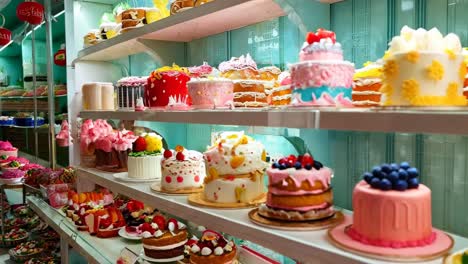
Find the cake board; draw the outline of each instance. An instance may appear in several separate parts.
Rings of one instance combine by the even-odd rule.
[[[248,213],[249,217],[252,222],[256,224],[261,226],[280,230],[291,231],[313,231],[325,229],[338,225],[344,221],[344,216],[341,211],[337,211],[331,216],[321,219],[316,220],[296,221],[290,221],[268,218],[263,216],[258,213],[259,208],[255,208]]]
[[[144,260],[155,263],[173,263],[177,261],[180,261],[184,259],[184,255],[172,258],[164,259],[157,259],[151,258],[145,255],[143,251],[141,254],[141,258]]]
[[[128,175],[128,173],[116,173],[111,175],[116,179],[120,181],[132,183],[139,183],[152,182],[159,181],[162,179],[160,178],[142,179],[133,178],[129,178]]]
[[[266,202],[266,194],[263,194],[258,198],[250,203],[219,203],[208,201],[204,198],[204,193],[202,192],[203,193],[198,193],[190,194],[188,197],[188,202],[193,205],[204,207],[214,208],[221,209],[235,209],[250,208],[259,206],[261,204]]]
[[[178,196],[188,195],[194,193],[198,193],[203,192],[203,188],[193,189],[187,190],[169,191],[162,188],[160,181],[156,182],[151,185],[151,189],[156,192],[167,195],[171,195]]]
[[[444,256],[450,251],[454,244],[453,238],[440,230],[434,228],[433,231],[436,233],[437,237],[433,244],[422,247],[395,248],[385,247],[380,247],[364,244],[354,240],[345,233],[346,229],[352,225],[352,216],[346,216],[343,223],[328,230],[328,237],[330,242],[337,247],[355,254],[375,259],[397,262],[418,262],[429,261]]]

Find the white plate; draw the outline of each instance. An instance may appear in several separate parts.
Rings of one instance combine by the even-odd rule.
[[[184,259],[184,256],[182,255],[177,257],[165,259],[157,259],[151,258],[145,255],[143,251],[141,254],[141,258],[147,261],[159,263],[165,263],[179,261]]]
[[[24,177],[22,177],[18,178],[6,179],[0,178],[0,183],[3,184],[13,184],[21,182]]]
[[[141,237],[137,236],[132,236],[127,233],[125,229],[125,227],[123,227],[119,230],[118,234],[122,237],[129,240],[141,240]]]
[[[144,179],[140,179],[130,178],[128,177],[128,173],[115,173],[113,174],[112,174],[114,178],[125,182],[136,182],[134,183],[149,182],[160,181],[161,179],[162,178]]]
[[[456,255],[462,254],[468,249],[466,248],[459,250],[445,257],[444,262],[442,263],[447,264],[452,264],[454,263],[454,259]]]

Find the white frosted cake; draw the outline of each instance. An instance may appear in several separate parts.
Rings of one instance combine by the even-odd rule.
[[[164,158],[161,163],[162,171],[161,186],[164,190],[177,192],[178,191],[195,191],[202,188],[206,173],[205,165],[202,153],[191,150],[186,150],[181,146],[177,146],[174,151],[170,150],[165,150],[164,154]]]
[[[249,203],[262,197],[265,193],[265,189],[263,180],[264,176],[264,172],[267,166],[266,159],[266,153],[262,144],[243,134],[243,132],[224,132],[216,142],[204,154],[208,170],[208,174],[205,180],[204,196],[206,200],[221,203]]]
[[[134,151],[129,154],[128,159],[128,177],[135,179],[152,179],[161,178],[162,144],[162,138],[158,135],[154,133],[150,133],[146,134],[142,134],[134,143],[133,150]]]

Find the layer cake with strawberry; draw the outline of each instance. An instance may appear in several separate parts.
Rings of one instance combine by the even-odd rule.
[[[343,59],[343,51],[340,43],[336,42],[336,36],[334,32],[322,29],[318,29],[316,33],[312,32],[308,33],[306,40],[299,54],[300,62],[290,65],[293,93],[293,99],[292,104],[296,106],[352,106],[351,97],[354,69],[354,64]]]
[[[322,165],[323,164],[316,160],[310,154],[306,154],[297,156],[293,155],[283,158],[276,162],[266,171],[269,178],[269,182],[267,198],[267,202],[259,207],[259,214],[264,217],[289,221],[301,221],[322,219],[334,215],[335,211],[333,207],[333,195],[331,186],[332,170]]]

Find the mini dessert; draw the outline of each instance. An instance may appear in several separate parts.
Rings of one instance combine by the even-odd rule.
[[[272,99],[271,104],[276,106],[289,105],[291,101],[292,96],[291,83],[291,78],[289,72],[285,71],[280,74],[278,78],[277,84],[272,90]]]
[[[202,237],[196,244],[192,245],[190,255],[190,264],[203,264],[207,263],[214,264],[218,264],[235,263],[233,262],[236,258],[237,250],[236,246],[233,241],[229,241],[220,234],[211,230],[207,230],[203,232]]]
[[[122,31],[126,31],[135,28],[144,26],[145,23],[146,25],[146,10],[142,8],[133,8],[123,11],[121,14],[122,22],[121,20],[122,26]]]
[[[91,46],[97,44],[102,41],[100,31],[96,29],[93,29],[83,37],[84,47],[86,48]]]
[[[5,156],[3,155],[10,157],[17,157],[18,155],[18,149],[14,147],[13,146],[9,141],[0,141],[0,156]]]
[[[374,63],[370,62],[364,64],[364,68],[359,69],[355,71],[354,77],[354,81],[352,95],[353,105],[359,107],[364,107],[379,106],[381,99],[381,94],[380,90],[382,83],[382,72],[383,64],[381,60]]]
[[[450,33],[445,37],[435,28],[428,31],[421,28],[416,31],[406,26],[401,29],[400,36],[393,37],[387,55],[384,59],[382,93],[382,104],[386,106],[462,106],[468,104],[463,94],[463,84],[467,70],[462,53],[461,43],[457,35]]]
[[[143,134],[139,137],[138,137],[134,143],[133,150],[128,157],[128,177],[136,179],[154,179],[161,178],[161,166],[163,145],[162,138],[158,135],[154,133],[150,133],[146,134]]]
[[[13,126],[14,124],[14,118],[9,116],[0,116],[0,126]]]
[[[70,135],[70,131],[68,122],[66,121],[68,120],[63,120],[61,125],[61,129],[59,132],[56,136],[56,138],[58,146],[63,147],[67,147],[69,146],[72,139]]]
[[[219,70],[221,71],[221,77],[227,78],[232,80],[234,84],[233,91],[233,99],[235,107],[264,107],[268,105],[267,100],[267,95],[265,91],[265,82],[259,79],[260,76],[255,62],[248,53],[245,57],[244,55],[238,58],[234,57],[229,61],[222,62],[219,66]]]
[[[125,229],[127,235],[137,237],[141,235],[141,231],[140,227],[143,223],[147,222],[151,222],[153,215],[153,210],[146,208],[142,202],[135,200],[131,200],[127,202],[125,207],[122,211],[126,224]]]
[[[186,10],[194,7],[196,0],[176,0],[171,3],[170,10],[171,14],[175,14],[179,12],[184,11]]]
[[[293,93],[293,100],[292,104],[296,106],[352,106],[351,100],[352,80],[354,72],[354,64],[343,60],[343,52],[340,43],[336,42],[336,37],[334,32],[322,29],[318,29],[316,33],[310,32],[307,35],[306,40],[300,52],[300,62],[291,65],[290,69],[291,73]]]
[[[130,77],[125,77],[121,79],[117,83],[117,97],[118,107],[121,109],[126,109],[135,108],[136,106],[137,99],[144,96],[144,88],[147,82],[147,78],[141,77],[136,77],[132,76]]]
[[[95,212],[91,213],[85,217],[86,224],[91,235],[96,235],[97,237],[104,238],[114,237],[118,236],[118,232],[121,228],[125,226],[125,221],[123,216],[121,212],[116,208],[111,206],[104,209],[98,210]]]
[[[267,174],[269,178],[269,184],[266,204],[262,204],[259,209],[259,214],[265,217],[289,221],[295,221],[316,220],[332,216],[335,212],[333,208],[333,195],[331,185],[331,178],[333,174],[331,170],[320,163],[308,153],[298,157],[291,155],[281,159],[272,165],[272,168],[267,169]]]
[[[187,84],[190,97],[191,97],[194,108],[205,109],[222,108],[231,107],[233,102],[233,84],[230,79],[219,77],[219,72],[210,66],[205,62],[203,65],[195,67],[190,67],[189,71],[192,78]]]
[[[187,68],[182,68],[174,64],[172,67],[166,66],[153,71],[148,79],[147,85],[145,88],[145,105],[149,107],[158,108],[163,108],[167,107],[172,108],[179,108],[184,109],[191,105],[191,100],[189,96],[188,97],[187,83],[190,79]]]
[[[267,166],[266,159],[266,152],[262,144],[253,140],[251,137],[247,136],[242,132],[222,132],[218,140],[204,153],[207,169],[207,176],[205,179],[204,196],[206,200],[219,203],[250,203],[263,197],[265,191],[264,184],[264,172]]]
[[[21,228],[26,227],[28,223],[22,218],[12,217],[14,218],[5,219],[4,225],[4,229],[6,230],[10,230],[14,228]],[[1,225],[1,220],[0,223]]]
[[[42,243],[35,241],[27,241],[29,242],[24,242],[18,245],[14,248],[10,250],[10,255],[11,253],[13,258],[19,261],[24,261],[34,257],[38,255],[44,251],[44,248],[42,247]]]
[[[173,261],[182,260],[184,257],[184,246],[188,239],[187,240],[188,233],[184,224],[174,219],[167,220],[161,215],[157,215],[153,217],[152,223],[144,223],[141,227],[143,240],[142,241],[145,256],[156,260],[163,261],[161,260]]]
[[[23,242],[28,239],[29,235],[27,231],[23,229],[19,228],[14,228],[7,232],[6,232],[4,238],[0,233],[0,239],[3,243],[2,244],[9,247],[13,247]]]
[[[112,22],[105,22],[107,23],[102,23],[100,26],[100,35],[102,40],[110,39],[118,35],[121,29],[121,24],[119,24]]]
[[[32,258],[26,262],[24,263],[27,264],[57,264],[61,262],[57,260],[53,257],[43,257],[41,258]]]
[[[391,247],[395,248],[418,247],[432,244],[436,238],[436,234],[433,230],[431,219],[431,192],[429,188],[419,182],[418,178],[419,174],[418,169],[411,167],[406,161],[399,164],[384,164],[374,167],[371,172],[364,173],[363,178],[355,187],[353,193],[353,225],[345,231],[353,239],[363,243],[381,247]],[[375,208],[382,208],[376,211]]]
[[[184,191],[187,192],[200,190],[203,186],[203,182],[206,175],[205,163],[203,159],[203,154],[199,152],[185,149],[181,146],[176,146],[175,151],[167,150],[164,151],[164,158],[161,163],[162,171],[161,185],[162,189],[172,192]]]
[[[0,176],[1,182],[5,183],[6,184],[10,184],[19,182],[23,179],[25,175],[25,171],[24,171],[17,169],[4,169],[3,168],[2,173]],[[9,164],[14,164],[16,161],[11,163]]]

